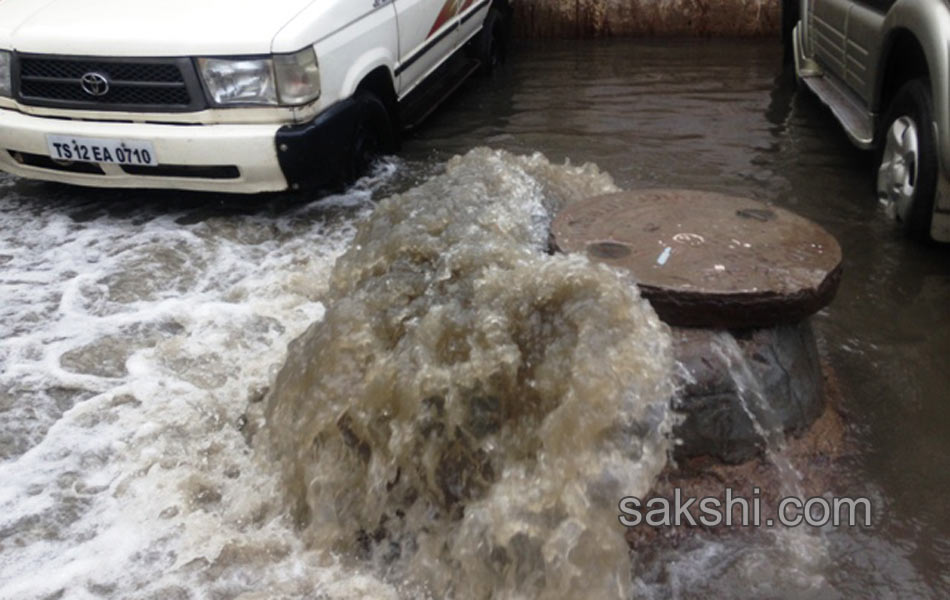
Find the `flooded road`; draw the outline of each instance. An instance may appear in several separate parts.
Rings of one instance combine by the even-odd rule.
[[[846,491],[875,499],[875,528],[820,531],[804,538],[750,532],[696,539],[656,556],[635,556],[633,595],[687,598],[722,596],[845,598],[942,598],[950,594],[950,517],[944,508],[950,487],[950,409],[946,402],[950,379],[950,251],[906,243],[873,197],[871,157],[852,149],[829,113],[780,72],[780,50],[771,42],[567,42],[520,45],[511,64],[492,80],[472,82],[407,143],[403,153],[348,193],[312,203],[272,197],[262,201],[194,195],[80,190],[0,178],[0,598],[415,598],[390,571],[335,556],[289,524],[278,465],[269,464],[253,446],[246,413],[258,405],[286,360],[287,344],[334,309],[333,268],[379,200],[410,190],[438,189],[447,159],[483,145],[521,155],[542,152],[555,166],[528,167],[502,155],[474,155],[458,166],[470,185],[502,189],[521,202],[550,199],[556,181],[575,179],[590,188],[694,187],[768,201],[814,219],[838,237],[844,250],[846,274],[838,300],[815,319],[823,352],[839,376],[855,454],[848,464]],[[611,176],[559,167],[566,158],[576,165],[589,162]]]

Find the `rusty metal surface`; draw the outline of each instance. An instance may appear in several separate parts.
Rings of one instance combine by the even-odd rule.
[[[585,252],[591,259],[629,270],[660,316],[670,324],[682,326],[739,328],[758,327],[801,320],[831,303],[840,281],[842,254],[837,240],[818,225],[792,213],[757,201],[708,192],[684,190],[645,190],[598,197],[569,206],[556,217],[553,228],[556,245],[563,252]]]

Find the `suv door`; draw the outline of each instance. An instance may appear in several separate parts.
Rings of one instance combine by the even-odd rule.
[[[852,4],[851,0],[812,0],[812,9],[809,13],[809,29],[811,36],[811,48],[815,59],[825,72],[830,74],[840,81],[845,79],[847,67],[847,32],[849,12]]]
[[[882,45],[881,32],[886,13],[896,0],[808,0],[811,9],[808,14],[808,33],[812,55],[823,71],[838,83],[842,83],[867,105],[871,106],[876,82],[874,70],[878,61]]]
[[[459,42],[457,34],[459,0],[395,0],[399,33],[400,64],[397,71],[400,96],[408,93],[433,70],[452,54]]]
[[[877,70],[883,49],[884,39],[883,31],[886,13],[897,0],[857,0],[852,6],[849,15],[847,37],[848,50],[846,56],[847,63],[846,82],[859,96],[870,109],[875,109],[876,86],[878,78]]]

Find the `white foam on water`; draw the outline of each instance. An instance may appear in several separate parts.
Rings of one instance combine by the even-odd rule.
[[[267,385],[289,342],[325,312],[321,300],[333,262],[345,249],[358,224],[371,210],[370,196],[396,176],[397,165],[391,164],[346,194],[298,207],[277,217],[223,213],[188,224],[188,213],[155,205],[115,216],[121,202],[136,202],[133,195],[102,206],[72,199],[50,201],[41,197],[58,189],[20,184],[3,175],[0,185],[0,445],[0,599],[284,597],[394,598],[394,587],[356,568],[341,565],[328,554],[305,548],[277,508],[274,472],[254,460],[240,427],[250,398]],[[78,212],[93,218],[73,219]]]

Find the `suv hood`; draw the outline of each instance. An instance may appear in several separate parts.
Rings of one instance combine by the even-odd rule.
[[[189,56],[267,54],[271,52],[273,39],[282,28],[315,0],[0,0],[0,47],[33,53],[102,56]]]

